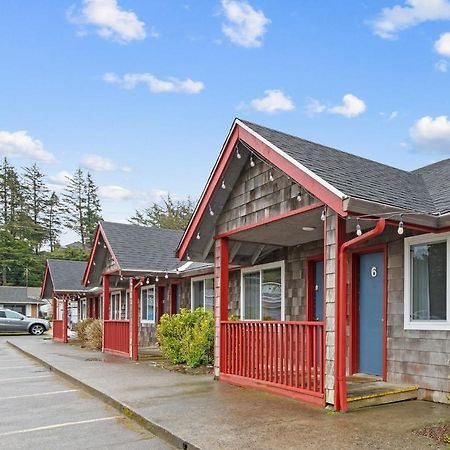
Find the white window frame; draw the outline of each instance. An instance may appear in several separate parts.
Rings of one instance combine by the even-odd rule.
[[[113,321],[120,321],[121,311],[122,294],[121,290],[114,290],[110,292],[110,312],[109,310],[110,320]],[[119,295],[118,304],[118,318],[114,317],[113,316],[113,311],[111,307],[112,305],[112,300],[113,294],[114,296]]]
[[[122,320],[128,320],[130,319],[129,314],[129,305],[131,297],[130,290],[126,288],[124,297],[125,311],[125,319]],[[127,295],[128,297],[128,303],[127,300]]]
[[[140,313],[141,319],[141,323],[154,324],[156,319],[156,286],[157,285],[153,284],[151,285],[147,285],[143,287],[141,287],[140,292],[140,305],[141,315]],[[153,299],[154,303],[153,306],[154,316],[153,320],[151,320],[143,319],[143,304],[142,306],[143,300],[143,292],[145,291],[151,290],[149,289],[153,289],[154,295]]]
[[[404,330],[450,330],[450,233],[441,234],[426,234],[410,237],[404,239]],[[412,245],[432,243],[438,242],[446,242],[447,248],[446,270],[447,274],[446,285],[447,289],[446,296],[446,304],[447,320],[411,320],[411,276],[410,249]]]
[[[209,275],[199,276],[191,278],[191,311],[194,311],[194,282],[197,282],[202,281],[205,283],[205,280],[213,280],[213,290],[214,288],[214,275]],[[203,294],[204,292],[203,299],[203,308],[206,312],[205,295],[206,291],[204,283]],[[213,309],[212,313],[214,310],[215,303],[214,300],[216,299],[213,299]]]
[[[285,321],[285,261],[281,259],[281,261],[253,266],[241,269],[240,292],[240,316],[241,320],[246,321],[252,321],[257,320],[262,321],[262,289],[260,288],[260,319],[244,319],[245,312],[244,295],[244,275],[248,273],[260,272],[260,284],[262,280],[262,272],[263,270],[279,268],[281,269],[281,321]]]

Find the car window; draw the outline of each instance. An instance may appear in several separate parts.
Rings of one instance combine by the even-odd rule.
[[[0,311],[0,318],[5,318],[6,316],[5,311]]]
[[[6,317],[7,318],[14,319],[18,319],[22,318],[22,315],[14,311],[7,311],[9,310],[5,311]]]

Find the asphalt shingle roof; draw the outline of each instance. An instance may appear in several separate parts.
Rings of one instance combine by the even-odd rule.
[[[376,202],[400,208],[433,214],[442,213],[450,211],[450,159],[410,172],[396,168],[326,146],[312,142],[247,121],[241,120],[247,126],[346,195],[352,197]]]
[[[33,303],[40,304],[45,303],[38,299],[40,290],[39,288],[32,288],[12,286],[0,286],[0,303],[24,304]]]
[[[53,284],[53,290],[61,292],[68,292],[75,291],[81,292],[87,290],[82,284],[82,280],[86,267],[87,263],[83,261],[60,260],[50,259],[47,262]]]
[[[182,264],[175,256],[176,249],[184,231],[163,229],[132,224],[128,224],[109,222],[101,222],[101,226],[116,258],[122,270],[134,270],[141,271],[149,270],[157,271],[174,270]]]

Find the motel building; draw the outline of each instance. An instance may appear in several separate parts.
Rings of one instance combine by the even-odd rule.
[[[214,264],[215,328],[215,377],[221,381],[269,391],[340,411],[372,404],[386,403],[416,398],[448,402],[450,365],[450,159],[410,172],[398,169],[245,121],[235,119],[190,222],[178,246],[177,255],[181,261],[192,260]]]

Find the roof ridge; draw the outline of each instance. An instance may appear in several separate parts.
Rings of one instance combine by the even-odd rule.
[[[358,155],[327,145],[300,137],[296,135],[265,126],[260,124],[242,119],[236,118],[245,123],[258,126],[274,132],[300,140],[307,143],[320,146],[343,154],[379,165],[403,172],[404,173],[410,174],[413,172],[387,164],[368,158]]]
[[[431,168],[435,166],[439,165],[446,162],[450,162],[450,157],[439,161],[437,161],[427,165],[419,167],[419,168],[413,170],[412,173],[416,173],[420,175],[423,175],[419,172],[425,169]]]
[[[111,221],[106,221],[104,220],[99,222],[104,225],[104,223],[122,226],[129,226],[138,227],[144,229],[153,230],[182,233],[185,231],[183,230],[172,229],[153,226],[150,226],[132,223],[115,222]]]

